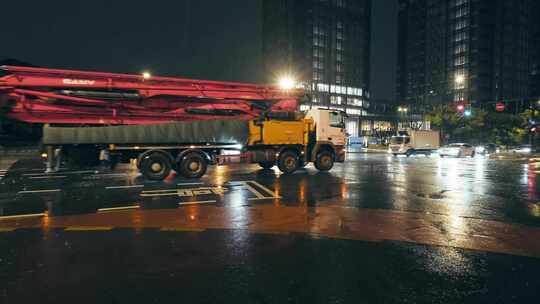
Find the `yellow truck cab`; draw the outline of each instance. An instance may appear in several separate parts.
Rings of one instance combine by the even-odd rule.
[[[336,111],[317,109],[312,109],[307,112],[304,117],[292,120],[285,120],[269,119],[260,121],[256,120],[250,122],[250,132],[248,149],[252,154],[252,162],[258,163],[262,168],[269,169],[277,164],[279,169],[285,173],[291,173],[313,161],[316,168],[321,171],[327,171],[331,169],[335,162],[343,162],[345,158],[345,149],[346,137],[344,113]]]

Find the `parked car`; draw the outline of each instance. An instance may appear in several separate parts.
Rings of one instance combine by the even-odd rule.
[[[467,156],[474,157],[476,153],[474,147],[469,144],[463,143],[455,143],[443,147],[439,149],[439,153],[440,157],[444,157],[448,156],[455,157],[465,157]]]
[[[475,151],[476,154],[485,155],[493,154],[496,153],[500,153],[501,150],[499,146],[495,144],[489,143],[491,144],[488,144],[476,146]]]

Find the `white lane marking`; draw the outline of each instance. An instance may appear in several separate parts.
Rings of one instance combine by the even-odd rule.
[[[138,188],[142,188],[145,186],[143,185],[132,185],[130,186],[112,186],[106,187],[104,188],[108,190],[119,189],[125,189]]]
[[[209,200],[207,201],[203,201],[187,202],[183,202],[177,204],[180,206],[192,205],[205,204],[215,203],[218,201],[214,200]]]
[[[201,182],[196,182],[194,183],[180,183],[176,185],[181,186],[188,186],[199,185],[203,185],[203,183]]]
[[[143,193],[139,195],[142,197],[153,197],[170,196],[176,196],[179,194],[175,191],[174,193],[161,193],[147,194]]]
[[[41,213],[37,214],[28,214],[22,215],[4,216],[0,216],[0,220],[9,219],[27,218],[32,217],[42,217],[46,215],[45,213]]]
[[[252,198],[247,200],[255,201],[260,200],[281,199],[283,197],[276,195],[277,194],[266,187],[255,181],[251,180],[247,181],[233,181],[226,184],[240,186],[245,186],[247,190],[248,190],[253,193],[256,197],[257,198]],[[251,186],[249,183],[256,186],[261,188],[264,192],[268,193],[271,196],[266,196],[262,194]]]
[[[251,201],[255,201],[268,200],[281,199],[281,197],[277,197],[277,196],[275,197],[271,197],[255,198],[250,198],[247,200]]]
[[[274,197],[276,196],[275,192],[272,191],[266,187],[256,181],[251,181],[251,183],[257,186],[266,192],[270,195]]]
[[[23,194],[40,193],[46,193],[61,192],[61,190],[59,189],[53,189],[51,190],[38,190],[24,191],[20,191],[16,194]]]
[[[123,173],[118,173],[104,174],[100,174],[96,173],[95,176],[102,177],[118,177],[131,176],[131,174]]]
[[[50,173],[31,173],[23,174],[23,176],[54,176],[60,174],[86,174],[84,173],[93,174],[97,174],[100,172],[98,171],[60,171],[62,172]],[[39,170],[42,171],[44,170]]]
[[[138,209],[141,207],[139,206],[124,206],[126,207],[122,207],[104,208],[98,209],[98,212],[114,211],[129,210]]]
[[[258,191],[247,183],[245,183],[245,187],[254,194],[255,194],[258,199],[261,199],[265,197],[265,196]]]
[[[28,177],[31,179],[60,179],[67,178],[67,176],[60,176],[53,175],[49,176],[40,176]]]
[[[174,189],[156,190],[151,190],[143,191],[143,194],[147,194],[160,193],[172,192],[176,193],[179,191],[188,191],[205,190],[209,190],[216,189],[216,187],[201,187],[199,188],[181,189]]]

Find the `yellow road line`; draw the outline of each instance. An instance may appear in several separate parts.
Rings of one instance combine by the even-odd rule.
[[[202,201],[188,202],[183,202],[177,204],[180,206],[194,205],[201,204],[206,204],[215,203],[218,201],[214,200],[210,200],[206,201]]]
[[[4,216],[0,216],[0,220],[15,219],[27,218],[32,217],[41,217],[45,216],[45,213],[41,213],[37,214],[28,214],[22,215]]]
[[[165,232],[203,232],[207,229],[200,228],[179,227],[163,227],[159,230]]]
[[[129,210],[138,209],[141,207],[136,205],[137,206],[130,206],[120,207],[108,208],[104,208],[98,209],[98,212],[105,212],[116,211]]]
[[[107,226],[74,226],[70,227],[67,227],[63,230],[66,231],[76,232],[83,231],[109,231],[113,229],[113,227]]]

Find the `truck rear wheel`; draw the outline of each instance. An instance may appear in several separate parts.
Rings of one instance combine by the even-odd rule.
[[[266,162],[260,162],[258,163],[260,167],[266,170],[268,170],[275,166],[275,162],[271,161],[273,162],[268,161]]]
[[[179,170],[181,175],[186,178],[200,178],[206,173],[208,164],[205,158],[201,154],[197,153],[189,153],[183,157],[182,157],[178,165]]]
[[[151,180],[158,180],[160,181],[165,179],[170,173],[172,169],[172,165],[170,159],[164,155],[160,153],[153,153],[143,158],[140,165],[140,169],[143,175],[147,178]]]
[[[328,171],[332,169],[334,165],[335,159],[334,155],[330,152],[328,151],[324,151],[320,153],[319,153],[314,164],[316,168],[320,171]]]
[[[299,161],[297,153],[290,151],[286,151],[282,153],[281,153],[279,157],[278,163],[278,167],[283,173],[288,174],[294,173],[299,167]]]

